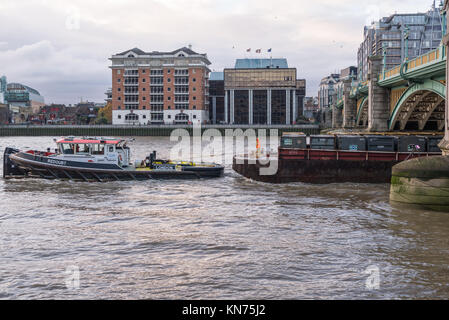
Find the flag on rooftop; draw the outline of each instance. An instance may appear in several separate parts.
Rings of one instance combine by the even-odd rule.
[[[261,49],[257,49],[256,52],[257,53],[261,53]]]
[[[250,52],[251,50],[251,48],[249,48],[245,51]]]
[[[266,51],[268,52],[272,52],[272,48],[270,48]]]

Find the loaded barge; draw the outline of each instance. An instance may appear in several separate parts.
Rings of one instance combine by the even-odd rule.
[[[91,138],[83,138],[67,137],[56,142],[58,147],[52,153],[50,148],[45,151],[28,150],[22,151],[9,147],[5,149],[4,155],[3,174],[4,178],[30,178],[63,179],[90,181],[108,181],[162,179],[192,179],[221,177],[225,167],[215,164],[201,163],[197,164],[190,162],[165,160],[157,159],[155,151],[144,159],[130,163],[131,152],[126,140],[119,139]]]
[[[289,134],[282,135],[277,157],[269,154],[263,155],[258,153],[251,155],[236,156],[233,160],[233,170],[245,177],[258,181],[272,183],[280,183],[299,182],[321,184],[343,182],[368,183],[390,183],[392,168],[395,164],[408,159],[441,155],[441,150],[436,146],[443,137],[437,136],[403,136],[399,137],[384,135],[359,135],[355,136],[345,135],[317,135],[307,136],[303,134]],[[275,170],[266,170],[273,167]]]

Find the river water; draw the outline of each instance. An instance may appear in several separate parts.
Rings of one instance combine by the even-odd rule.
[[[23,180],[0,180],[0,298],[5,299],[346,299],[386,299],[449,298],[449,214],[392,208],[389,203],[389,185],[347,184],[312,185],[297,183],[281,185],[264,184],[248,180],[232,171],[231,165],[227,164],[224,177],[211,180],[92,183],[33,179]],[[173,143],[167,138],[149,137],[136,139],[131,145],[135,156],[142,157],[154,149],[162,156],[168,156]],[[1,137],[0,150],[2,156],[5,146],[45,149],[54,145],[51,137]]]

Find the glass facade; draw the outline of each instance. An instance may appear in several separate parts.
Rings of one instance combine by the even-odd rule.
[[[297,119],[293,119],[298,115],[298,103],[305,94],[305,80],[296,80],[296,68],[289,68],[285,60],[285,68],[269,66],[249,69],[245,68],[225,69],[223,73],[225,98],[226,104],[223,116],[226,122],[233,124],[257,124],[262,125],[267,124],[280,125],[291,124]],[[249,64],[253,64],[252,59],[246,59],[252,61],[245,61]],[[212,88],[210,92],[215,92]]]
[[[234,102],[234,123],[237,124],[248,124],[249,122],[249,91],[247,90],[237,90],[235,91]]]
[[[241,88],[261,88],[276,87],[280,88],[285,87],[296,87],[296,69],[225,69],[224,71],[225,87],[234,89]]]
[[[366,81],[368,77],[368,57],[374,55],[382,55],[384,45],[386,48],[386,70],[390,69],[402,63],[406,57],[406,53],[404,35],[407,27],[409,29],[408,54],[408,58],[412,59],[437,48],[440,44],[442,37],[442,17],[438,8],[433,7],[427,13],[407,14],[395,14],[389,17],[384,17],[379,21],[368,27],[365,27],[363,43],[359,46],[358,55],[359,81]]]
[[[254,90],[253,93],[253,124],[266,124],[267,122],[267,90]]]
[[[286,124],[286,91],[284,90],[272,90],[271,109],[271,124]]]
[[[216,97],[216,123],[221,123],[225,121],[224,104],[224,96],[219,96],[221,97]],[[212,113],[209,114],[212,115]]]
[[[224,97],[225,93],[224,88],[224,80],[209,80],[209,115],[211,123],[221,123],[225,121],[224,106]],[[215,102],[215,120],[214,118],[213,107]]]

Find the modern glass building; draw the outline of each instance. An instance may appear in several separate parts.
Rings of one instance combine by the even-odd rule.
[[[234,69],[224,69],[224,89],[225,93],[224,106],[224,122],[232,124],[292,124],[296,121],[298,114],[298,96],[304,97],[305,93],[305,80],[297,80],[297,72],[296,68],[289,68],[286,59],[237,59]]]
[[[386,50],[386,68],[387,70],[401,64],[407,56],[411,59],[428,52],[438,47],[441,41],[443,32],[443,28],[442,17],[440,13],[440,8],[437,8],[434,1],[431,9],[425,13],[401,14],[394,14],[388,17],[385,17],[369,26],[364,28],[364,40],[359,48],[358,53],[359,81],[366,81],[368,74],[368,57],[374,55],[382,55],[384,46]],[[408,33],[408,51],[406,48],[405,34]]]
[[[45,105],[44,97],[36,90],[32,88],[22,84],[18,83],[9,83],[6,85],[6,89],[3,94],[5,103],[7,103],[12,107],[30,107],[33,112],[39,111],[39,108]]]

